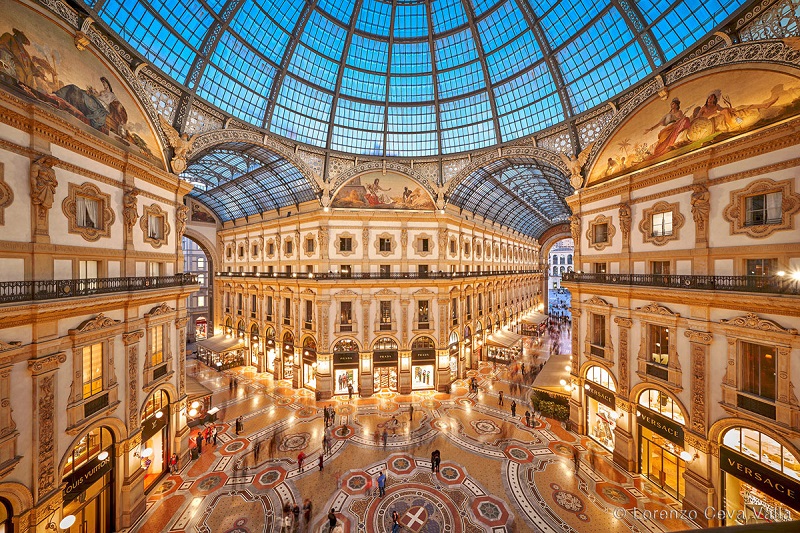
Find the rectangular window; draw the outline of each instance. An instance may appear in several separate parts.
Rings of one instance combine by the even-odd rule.
[[[451,240],[449,244],[450,252],[451,254],[455,254],[456,252],[456,244],[455,240]]]
[[[471,295],[467,295],[466,298],[465,311],[467,320],[471,320],[472,316],[472,304]]]
[[[750,196],[745,199],[745,226],[750,226],[772,224],[780,224],[782,220],[782,192],[776,192],[772,193]]]
[[[651,355],[651,362],[664,366],[668,366],[669,360],[669,345],[670,341],[669,334],[669,328],[664,326],[654,325],[648,325],[649,335],[648,341],[649,345],[649,351]]]
[[[343,325],[349,325],[353,323],[353,302],[339,302],[339,323]]]
[[[420,251],[423,252],[429,252],[430,250],[430,245],[429,240],[428,238],[424,238],[420,240]]]
[[[651,273],[655,275],[670,275],[670,261],[651,261]]]
[[[746,275],[751,276],[769,276],[774,274],[777,270],[777,259],[748,259],[746,262]]]
[[[266,310],[267,320],[269,321],[273,320],[273,297],[271,296],[267,296],[266,306]]]
[[[267,273],[271,275],[275,274],[274,273],[274,267],[273,265],[269,265],[267,268]]]
[[[457,325],[458,321],[458,299],[456,298],[452,298],[451,301],[451,317],[453,325]]]
[[[197,270],[205,270],[206,266],[206,259],[203,257],[198,257],[197,260]]]
[[[98,261],[94,261],[86,260],[88,261],[81,260],[79,263],[79,279],[96,279],[98,276]]]
[[[100,229],[100,220],[99,216],[100,208],[100,201],[96,199],[80,196],[76,196],[76,223],[78,227],[96,229]]]
[[[161,275],[161,263],[155,262],[149,262],[148,264],[149,276],[152,277],[157,277]]]
[[[312,265],[306,265],[306,273],[309,274],[313,274],[314,272],[314,266]]]
[[[380,301],[380,330],[390,330],[392,321],[391,312],[391,301]]]
[[[420,329],[428,329],[429,315],[429,300],[419,300],[418,303],[418,320]]]
[[[156,326],[150,330],[151,338],[151,366],[156,366],[163,363],[164,339],[163,330],[163,326]]]
[[[283,321],[285,325],[289,325],[291,322],[291,298],[284,298]]]
[[[305,303],[305,307],[304,326],[307,329],[311,329],[313,320],[313,302],[306,299]]]
[[[269,242],[267,246],[267,254],[270,256],[274,255],[274,243]]]
[[[258,266],[252,266],[252,273],[258,273]]]
[[[258,256],[259,249],[258,248],[258,244],[254,244],[252,247],[252,255],[254,256]]]
[[[606,318],[604,315],[596,314],[591,314],[592,318],[591,322],[592,328],[591,345],[599,347],[605,347],[606,333]],[[604,356],[604,352],[598,356]]]
[[[306,252],[310,254],[310,253],[314,253],[315,249],[315,241],[312,239],[306,239],[305,244],[306,242]]]
[[[285,268],[285,274],[288,274],[286,275],[291,276],[292,272],[292,267],[291,265],[287,265],[283,268]]]
[[[608,223],[601,223],[594,225],[593,230],[594,238],[593,243],[596,244],[608,243]]]
[[[483,296],[480,292],[477,296],[478,315],[481,316],[483,313]]]
[[[250,314],[251,318],[255,318],[257,313],[257,295],[253,294],[251,294],[250,309]]]
[[[352,238],[348,237],[341,237],[339,240],[339,248],[340,252],[352,252]]]
[[[196,303],[196,307],[201,308],[206,306],[206,297],[203,295],[198,295],[197,298]]]
[[[237,312],[238,314],[242,314],[243,302],[243,296],[241,293],[237,293],[236,296],[237,308]]]
[[[382,252],[390,252],[392,251],[391,240],[390,238],[379,238],[379,251]]]
[[[164,219],[162,216],[149,214],[148,217],[148,234],[149,238],[159,240],[163,239],[163,225]]]
[[[352,274],[351,267],[348,265],[340,265],[340,270],[342,279],[343,278],[350,278]]]
[[[103,391],[103,343],[98,343],[92,345],[83,347],[82,351],[83,367],[83,399],[88,398]]]
[[[389,265],[380,265],[379,268],[379,273],[382,278],[389,278],[391,273],[391,266]]]
[[[658,236],[669,236],[673,234],[672,219],[672,211],[661,213],[653,213],[651,220],[651,236],[655,237]]]
[[[773,347],[747,342],[740,342],[741,385],[741,391],[774,401],[776,397],[776,351]]]
[[[418,275],[421,277],[427,277],[429,272],[429,265],[425,264],[425,265],[420,264],[419,266],[418,264]]]
[[[293,252],[293,242],[292,240],[289,240],[285,241],[285,253],[290,256]]]
[[[207,275],[203,273],[197,275],[198,284],[202,287],[206,286],[207,280]]]
[[[607,267],[606,263],[593,263],[593,269],[594,273],[603,274],[607,273]]]

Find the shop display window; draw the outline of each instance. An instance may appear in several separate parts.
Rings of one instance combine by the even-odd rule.
[[[613,451],[614,447],[614,431],[616,427],[617,414],[616,411],[605,405],[601,404],[592,398],[588,398],[588,435],[598,442],[607,449]]]
[[[374,378],[374,387],[376,391],[382,389],[388,389],[393,391],[397,391],[397,384],[398,376],[396,367],[376,367],[373,374]]]
[[[314,389],[316,388],[316,368],[317,364],[304,362],[303,366],[303,370],[304,386]]]
[[[682,498],[684,494],[684,479],[685,463],[680,457],[680,447],[666,439],[644,427],[640,427],[641,435],[641,471],[648,479],[670,495],[678,499]]]
[[[730,448],[796,480],[800,480],[800,464],[794,455],[774,439],[767,435],[752,429],[742,427],[730,429],[724,434],[722,444]]]
[[[666,394],[654,389],[649,389],[642,392],[639,398],[639,404],[649,409],[675,421],[683,425],[686,424],[685,418],[681,410],[671,397]]]
[[[432,365],[418,365],[412,366],[412,388],[416,389],[433,388],[434,384],[434,366]]]
[[[348,384],[352,385],[354,392],[358,389],[357,383],[358,375],[358,370],[354,368],[352,369],[339,369],[335,370],[335,394],[348,394]]]

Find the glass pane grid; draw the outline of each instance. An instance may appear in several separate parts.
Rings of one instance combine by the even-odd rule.
[[[438,34],[450,31],[467,23],[467,18],[461,0],[438,0],[430,3],[434,34]]]
[[[298,44],[290,62],[288,70],[297,76],[303,79],[313,80],[315,84],[331,92],[335,91],[337,77],[339,68],[339,64],[332,61],[316,53],[302,44]]]
[[[236,14],[234,18],[230,23],[230,28],[240,36],[242,40],[252,46],[276,65],[280,65],[285,49],[289,42],[289,31],[282,30],[277,23],[270,18],[253,0],[249,0]]]
[[[301,36],[300,40],[318,53],[334,61],[340,61],[343,52],[348,30],[339,26],[318,12],[319,11],[312,12]]]

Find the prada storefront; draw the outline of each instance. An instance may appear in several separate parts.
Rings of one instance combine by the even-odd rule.
[[[113,531],[112,518],[114,514],[114,486],[113,479],[114,469],[113,438],[111,432],[103,426],[89,431],[72,450],[62,473],[62,479],[64,483],[62,520],[60,525],[61,529],[86,533],[105,533]]]
[[[790,451],[768,435],[749,428],[735,427],[724,432],[719,456],[723,496],[724,525],[745,525],[800,520],[800,462]]]
[[[684,483],[685,461],[680,454],[688,454],[684,450],[684,427],[685,419],[680,409],[670,397],[658,390],[648,389],[641,393],[636,410],[636,419],[638,426],[639,472],[660,488],[678,500],[684,496]]]
[[[387,337],[377,340],[373,348],[373,362],[374,392],[380,392],[382,388],[394,391],[398,391],[398,344],[392,339]]]
[[[609,450],[613,452],[615,440],[614,432],[618,416],[616,411],[615,390],[614,384],[606,370],[598,366],[592,366],[587,369],[586,380],[584,385],[586,402],[587,435]]]
[[[358,384],[359,357],[358,346],[353,340],[345,339],[338,342],[334,347],[333,359],[334,379],[334,394],[348,394],[349,390],[347,385],[352,385],[355,394]]]
[[[436,374],[435,369],[436,357],[435,344],[431,338],[427,337],[420,337],[412,343],[411,361],[412,367],[412,390],[434,389],[435,383],[435,378]]]

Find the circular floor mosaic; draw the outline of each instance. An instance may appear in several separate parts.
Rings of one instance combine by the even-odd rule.
[[[297,451],[305,449],[307,447],[310,440],[310,433],[298,433],[287,435],[282,439],[278,447],[279,451]]]

